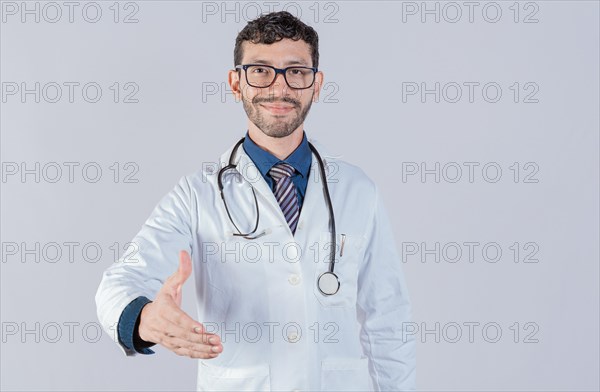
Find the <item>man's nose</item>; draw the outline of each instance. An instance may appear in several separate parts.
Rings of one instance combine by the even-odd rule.
[[[270,92],[269,90],[270,95],[281,96],[285,96],[290,93],[289,92],[289,87],[286,82],[285,79],[284,74],[280,73],[278,73],[273,83],[269,88]]]

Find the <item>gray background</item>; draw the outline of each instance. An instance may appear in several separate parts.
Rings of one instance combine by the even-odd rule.
[[[599,390],[599,344],[598,155],[599,137],[599,3],[592,1],[476,2],[472,20],[464,3],[427,2],[427,8],[439,7],[439,23],[431,13],[421,20],[422,2],[273,2],[274,10],[287,9],[315,27],[320,36],[321,65],[326,83],[320,103],[314,104],[305,126],[307,133],[363,169],[379,184],[393,223],[413,304],[418,346],[418,388],[424,390]],[[1,112],[2,214],[1,313],[1,388],[5,390],[191,390],[195,387],[196,363],[159,348],[155,356],[125,358],[107,335],[99,336],[94,297],[102,273],[115,259],[115,242],[121,247],[133,238],[155,205],[183,176],[214,160],[246,131],[246,117],[241,105],[224,89],[236,34],[260,10],[268,12],[269,3],[137,1],[139,2],[78,2],[70,23],[67,6],[57,3],[63,15],[55,24],[56,8],[38,1],[40,21],[29,15],[21,21],[22,2],[2,3],[1,76],[4,91],[22,83],[30,89],[40,82],[40,103],[32,94],[3,96]],[[102,98],[94,104],[84,101],[81,87],[90,81],[102,86]],[[432,89],[440,82],[440,102],[432,95],[403,95],[408,85]],[[412,167],[434,169],[439,161],[441,177],[410,175]],[[193,281],[184,290],[184,309],[194,315]],[[34,169],[38,161],[40,178],[10,174],[13,167]],[[494,89],[482,94],[483,84],[502,88],[502,97],[494,104]],[[61,99],[52,104],[53,83],[63,86]],[[64,82],[79,82],[71,103]],[[481,255],[485,244],[490,258],[499,247],[503,254],[495,262]],[[137,103],[122,101],[134,89],[124,83],[135,83]],[[465,82],[480,83],[470,101]],[[71,183],[65,162],[77,163]],[[478,244],[470,261],[465,241]],[[463,251],[461,259],[452,262],[456,243]],[[64,169],[56,183],[53,161]],[[440,259],[421,250],[434,249],[438,242]],[[102,168],[102,176],[93,183],[94,167]],[[118,102],[109,86],[119,82]],[[462,86],[462,97],[453,103],[457,85]],[[99,21],[92,23],[96,8],[103,10]],[[72,259],[68,254],[70,241],[77,244]],[[56,242],[63,256],[53,261]],[[499,180],[492,182],[497,167],[503,171]],[[463,169],[461,178],[455,181],[457,166]],[[131,12],[136,23],[123,23]],[[467,164],[476,168],[470,181]],[[408,252],[414,242],[422,252]],[[455,22],[457,5],[463,16]],[[496,9],[503,13],[494,23]],[[82,166],[91,167],[84,178]],[[120,170],[115,180],[115,161]]]

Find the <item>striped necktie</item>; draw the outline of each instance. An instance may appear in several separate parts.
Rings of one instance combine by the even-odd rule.
[[[295,233],[299,217],[299,206],[296,185],[292,182],[291,177],[295,169],[290,165],[286,163],[278,163],[272,167],[269,171],[270,176],[274,179],[275,185],[274,194],[280,206],[284,216],[292,232]]]

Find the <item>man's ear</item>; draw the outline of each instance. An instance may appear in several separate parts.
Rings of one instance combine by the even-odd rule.
[[[323,85],[324,75],[322,71],[318,71],[315,75],[314,91],[313,98],[313,102],[318,102],[321,89]]]
[[[242,98],[240,86],[240,74],[238,70],[229,70],[228,73],[228,82],[236,100],[238,103]]]

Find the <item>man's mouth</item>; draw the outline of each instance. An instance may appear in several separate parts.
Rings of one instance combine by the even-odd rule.
[[[293,105],[281,104],[276,104],[262,103],[264,104],[259,104],[273,114],[286,114],[293,110],[294,106]]]

